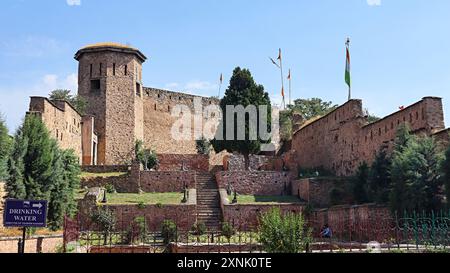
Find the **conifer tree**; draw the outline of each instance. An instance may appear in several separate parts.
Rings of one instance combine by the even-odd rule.
[[[386,149],[382,148],[377,154],[375,159],[371,166],[369,174],[369,181],[368,196],[369,200],[381,204],[386,204],[389,200],[389,193],[391,185],[390,170],[391,161],[387,154]]]
[[[369,177],[369,168],[367,163],[363,162],[359,167],[357,171],[353,188],[353,193],[355,200],[356,203],[361,204],[368,202],[367,190],[367,186]]]
[[[4,120],[0,113],[0,181],[2,181],[7,178],[7,162],[9,155],[12,142],[10,136],[8,135],[8,131]]]
[[[239,152],[244,155],[247,169],[249,165],[249,154],[255,154],[261,152],[261,145],[270,143],[270,140],[268,141],[262,139],[258,129],[259,129],[260,124],[257,125],[257,133],[256,140],[250,140],[250,121],[249,116],[245,118],[245,140],[238,140],[236,129],[234,131],[234,136],[233,140],[227,139],[227,125],[227,106],[242,106],[245,108],[250,105],[255,105],[257,112],[257,121],[259,121],[260,112],[258,106],[263,105],[267,106],[267,127],[266,131],[270,132],[271,126],[271,105],[268,93],[264,91],[264,87],[255,82],[249,70],[238,67],[234,69],[233,74],[230,80],[230,83],[220,104],[222,111],[222,119],[219,126],[218,133],[223,136],[223,140],[219,139],[216,133],[216,138],[211,141],[212,146],[217,153],[226,150],[229,152]],[[235,129],[237,122],[237,118],[235,114],[234,121]]]
[[[445,188],[446,196],[447,206],[450,210],[450,146],[449,146],[445,153],[445,157],[442,164],[443,180],[443,181]]]

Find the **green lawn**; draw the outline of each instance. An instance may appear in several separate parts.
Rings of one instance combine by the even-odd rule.
[[[81,178],[88,178],[105,177],[110,177],[121,176],[127,174],[126,172],[119,172],[101,173],[94,173],[82,172],[81,174]]]
[[[300,201],[297,196],[267,196],[247,195],[239,195],[237,196],[238,204],[273,204],[294,203],[301,203],[301,199]],[[229,196],[228,198],[231,204],[234,196]]]
[[[107,194],[107,204],[113,205],[115,204],[119,205],[126,204],[138,204],[142,203],[150,205],[155,204],[164,204],[168,205],[173,204],[180,204],[183,198],[183,194],[178,192],[174,193],[143,193],[141,194],[123,193]]]

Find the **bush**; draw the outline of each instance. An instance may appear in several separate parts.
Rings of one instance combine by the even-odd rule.
[[[105,187],[106,192],[110,194],[113,194],[117,192],[113,184],[107,184]]]
[[[192,229],[191,229],[194,235],[196,235],[200,236],[205,234],[206,232],[207,227],[206,226],[203,222],[196,222],[192,227]]]
[[[235,230],[231,224],[227,222],[224,222],[222,225],[222,235],[228,239],[230,241],[231,238],[234,234],[235,236],[236,231]]]
[[[136,160],[137,160],[143,165],[145,170],[150,170],[156,167],[159,163],[156,152],[153,151],[149,149],[144,149],[144,144],[141,140],[137,140],[135,144],[135,154]]]
[[[200,139],[196,140],[196,147],[198,154],[207,155],[210,153],[211,148],[211,144],[208,140],[203,137]]]
[[[260,217],[260,242],[262,245],[264,250],[270,253],[299,253],[305,251],[308,244],[312,242],[311,229],[306,228],[306,222],[301,214],[296,214],[289,212],[284,215],[283,216],[279,208],[274,208]]]
[[[107,242],[107,239],[108,235],[112,232],[115,227],[116,223],[116,218],[113,211],[110,210],[106,208],[107,209],[99,209],[92,214],[91,217],[92,221],[98,225],[98,226],[104,234],[104,243],[106,246]]]
[[[162,224],[161,231],[161,236],[162,234],[164,244],[166,244],[166,245],[174,241],[177,241],[177,227],[175,223],[171,220],[164,220]]]
[[[140,201],[137,206],[139,209],[145,209],[146,208],[146,204],[142,201]]]
[[[344,190],[336,187],[335,187],[330,190],[329,195],[330,201],[330,205],[333,206],[341,204],[345,196],[345,194]]]

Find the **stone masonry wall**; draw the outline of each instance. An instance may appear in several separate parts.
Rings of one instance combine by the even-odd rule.
[[[309,203],[315,207],[329,207],[331,202],[330,199],[330,193],[332,189],[336,188],[345,189],[347,185],[345,180],[341,179],[333,178],[306,178],[308,179],[303,179],[292,181],[291,186],[293,195],[299,195],[299,197]]]
[[[146,171],[142,171],[140,175],[140,187],[142,191],[147,192],[182,192],[184,189],[184,185],[188,188],[195,188],[196,182],[196,172],[191,171],[189,172],[174,171],[160,172]]]
[[[160,231],[162,222],[165,220],[171,220],[175,222],[180,230],[190,230],[196,219],[195,211],[196,213],[196,204],[188,204],[186,205],[164,205],[160,206],[154,205],[146,205],[145,208],[140,208],[135,205],[106,205],[107,208],[114,212],[116,219],[116,230],[121,231],[125,231],[131,227],[136,217],[145,217],[147,225],[150,231]],[[79,214],[79,218],[83,229],[96,229],[95,224],[90,220],[89,213],[85,213],[86,210],[81,210]]]
[[[82,157],[81,136],[82,119],[80,114],[68,103],[64,101],[59,101],[57,100],[51,101],[43,97],[31,97],[28,114],[33,114],[40,118],[45,125],[53,139],[57,140],[59,147],[63,149],[73,149],[81,162]]]
[[[204,108],[213,105],[219,105],[219,99],[202,97],[182,93],[152,88],[144,88],[144,138],[145,146],[155,151],[160,154],[196,154],[197,152],[194,134],[194,100],[196,99],[200,102],[199,105]],[[172,112],[176,105],[182,105],[186,108],[182,111],[187,120],[187,110],[191,115],[191,126],[190,130],[187,129],[191,136],[188,140],[176,140],[172,135],[172,127],[174,127],[176,121],[181,118],[178,116],[172,116]],[[218,116],[201,115],[200,118],[204,125],[198,127],[203,130],[207,121],[212,124],[212,128],[216,128],[218,121]]]
[[[443,120],[442,102],[440,98],[426,97],[415,104],[373,123],[368,124],[366,116],[363,111],[361,100],[351,100],[330,113],[306,125],[294,134],[292,147],[296,154],[296,161],[301,168],[312,168],[323,167],[334,172],[340,176],[352,175],[363,161],[371,163],[378,151],[383,147],[391,148],[396,131],[401,124],[408,123],[413,131],[418,134],[425,134],[430,135],[445,128]]]
[[[159,171],[181,171],[183,170],[188,171],[209,172],[209,155],[191,154],[183,154],[185,155],[177,154],[158,154],[159,165],[158,168]]]
[[[266,195],[280,195],[288,193],[290,190],[290,178],[288,173],[282,172],[264,172],[242,171],[235,171],[233,172],[230,171],[226,172],[216,172],[216,180],[219,188],[226,188],[230,182],[232,186],[239,194]]]
[[[103,173],[122,172],[128,172],[130,166],[126,165],[84,165],[86,166],[81,166],[81,168],[83,172],[94,173]]]
[[[293,212],[298,214],[302,213],[304,209],[304,205],[294,204],[270,205],[236,204],[230,205],[223,205],[223,214],[224,222],[227,222],[233,225],[237,229],[245,231],[246,230],[255,230],[259,225],[259,217],[264,213],[275,207],[280,209],[284,213],[289,212]]]

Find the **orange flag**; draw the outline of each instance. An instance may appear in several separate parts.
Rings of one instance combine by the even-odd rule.
[[[281,92],[283,99],[285,97],[284,88],[283,86]]]
[[[281,48],[279,50],[279,55],[277,59],[280,60],[282,59],[282,55]]]

